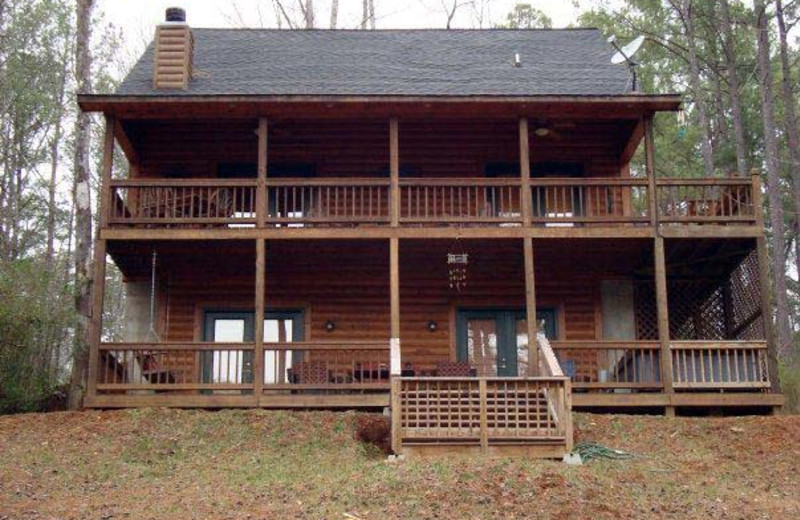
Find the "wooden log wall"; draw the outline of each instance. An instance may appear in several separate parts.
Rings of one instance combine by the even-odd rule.
[[[137,153],[139,177],[177,176],[215,177],[221,163],[256,163],[258,140],[255,131],[259,123],[255,120],[188,120],[158,121],[129,121],[124,124],[126,133]],[[400,163],[403,176],[431,176],[460,177],[483,176],[487,163],[519,163],[518,125],[516,120],[500,121],[444,121],[428,122],[399,120]],[[365,121],[274,121],[269,128],[269,164],[313,163],[318,176],[369,176],[388,177],[389,165],[388,119]],[[587,121],[577,120],[568,122],[531,122],[530,157],[533,163],[567,162],[581,164],[588,176],[617,176],[628,173],[619,160],[636,123],[628,120]],[[535,130],[542,127],[552,128],[547,137],[536,136]]]
[[[434,369],[437,362],[455,358],[455,308],[507,307],[525,309],[525,296],[522,241],[499,240],[419,241],[400,241],[400,308],[403,361],[422,369]],[[266,256],[266,308],[271,309],[302,309],[306,314],[306,341],[389,340],[389,300],[388,241],[268,241]],[[602,323],[599,288],[601,279],[632,276],[651,255],[648,241],[628,241],[621,244],[583,243],[577,252],[566,241],[552,240],[535,242],[536,299],[538,307],[557,309],[559,337],[568,341],[601,339]],[[227,255],[218,250],[222,245],[206,245],[191,252],[192,244],[164,245],[159,255],[167,288],[164,338],[169,341],[202,340],[202,310],[252,310],[254,298],[255,248],[246,243],[225,246]],[[448,288],[447,252],[468,252],[467,285],[460,291]],[[324,329],[328,319],[337,324],[333,333]],[[429,331],[428,322],[437,322],[437,331]]]

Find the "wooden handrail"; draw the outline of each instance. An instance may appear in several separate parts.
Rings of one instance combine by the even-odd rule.
[[[258,184],[256,179],[234,179],[212,178],[187,178],[181,179],[149,178],[137,178],[135,179],[115,179],[110,182],[110,187],[188,187],[197,186],[208,187],[254,187]]]
[[[723,178],[707,177],[705,178],[657,178],[656,181],[657,186],[746,186],[751,186],[752,182],[750,178],[742,177],[727,177]]]
[[[577,340],[573,341],[563,340],[550,341],[551,348],[555,350],[562,349],[589,349],[593,350],[600,349],[613,349],[613,350],[630,348],[641,349],[649,349],[658,350],[660,347],[658,340],[648,341],[644,340],[628,341],[600,340]]]
[[[767,350],[767,341],[726,340],[716,341],[711,340],[695,341],[680,341],[670,340],[670,348],[673,350],[696,350],[694,349],[711,350],[744,349]]]
[[[266,182],[267,187],[275,187],[294,186],[298,187],[313,186],[337,186],[348,187],[371,186],[389,186],[391,181],[387,178],[359,177],[342,177],[288,178],[268,178]]]
[[[416,186],[477,186],[481,187],[504,186],[521,186],[521,179],[517,178],[496,178],[474,177],[455,177],[451,178],[443,177],[419,177],[415,178],[401,178],[399,182],[401,187]]]
[[[540,357],[544,362],[544,367],[547,375],[555,377],[563,377],[564,373],[552,348],[548,340],[545,335],[541,333],[537,335],[537,341],[538,347],[542,355]]]
[[[357,350],[371,350],[388,351],[390,347],[388,341],[383,342],[367,341],[359,340],[361,341],[335,341],[289,342],[264,342],[264,350],[295,350],[318,351],[329,351],[344,350],[348,351]]]
[[[254,350],[255,344],[251,342],[242,343],[228,342],[225,343],[221,342],[101,342],[98,348],[103,351],[126,350],[180,350],[189,351],[202,350],[206,351],[211,350]]]
[[[635,178],[601,178],[587,177],[583,178],[567,177],[560,178],[552,177],[546,178],[533,178],[529,181],[531,186],[573,186],[577,187],[584,186],[615,186],[630,187],[639,186],[646,187],[648,183],[647,179]]]

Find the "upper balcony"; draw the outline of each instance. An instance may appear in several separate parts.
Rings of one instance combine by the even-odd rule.
[[[263,121],[128,121],[115,124],[115,133],[131,163],[130,178],[110,180],[103,228],[135,230],[204,229],[256,229],[470,228],[476,231],[500,228],[509,234],[521,229],[545,229],[562,234],[590,228],[595,235],[624,229],[652,232],[656,226],[677,233],[702,226],[705,234],[735,229],[759,230],[760,187],[758,177],[698,178],[673,178],[632,171],[631,161],[646,133],[644,120],[597,120],[403,121],[369,120]],[[655,162],[655,149],[643,150]]]

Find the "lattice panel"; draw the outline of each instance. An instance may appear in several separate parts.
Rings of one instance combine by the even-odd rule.
[[[761,292],[757,253],[753,250],[731,274],[729,282],[729,289],[732,311],[730,319],[731,335],[737,340],[759,340],[764,339],[765,335],[763,318],[761,314]]]
[[[636,313],[635,320],[636,318],[637,340],[658,340],[658,326],[654,279],[638,281],[634,287],[634,297]]]
[[[487,427],[489,436],[497,438],[540,437],[556,434],[557,424],[547,400],[547,389],[535,382],[527,381],[489,381],[487,383]]]
[[[668,293],[670,324],[670,338],[677,340],[693,340],[697,339],[716,340],[725,339],[725,310],[723,296],[723,286],[717,282],[678,280],[670,280],[668,284]]]
[[[760,313],[761,299],[757,253],[753,251],[747,255],[725,280],[668,280],[667,284],[671,339],[678,340],[764,340],[763,320]],[[658,340],[658,330],[654,280],[641,280],[635,288],[637,340]]]
[[[432,437],[478,438],[480,434],[480,396],[478,379],[461,381],[412,381],[404,382],[401,392],[402,411],[401,422],[405,436],[417,438]]]

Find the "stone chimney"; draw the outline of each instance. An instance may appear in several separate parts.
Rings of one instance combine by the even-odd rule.
[[[194,39],[190,28],[186,22],[186,12],[180,8],[167,8],[166,13],[166,22],[156,27],[153,78],[154,88],[164,90],[173,89],[187,90],[192,76]]]

